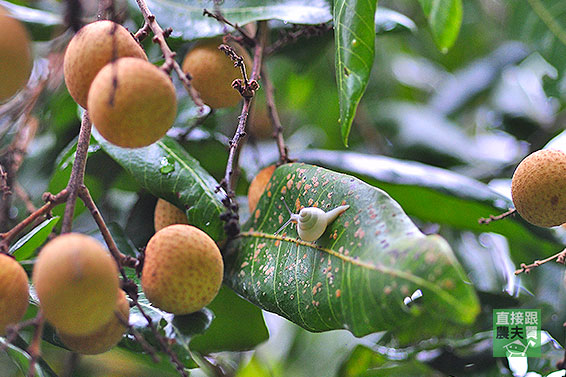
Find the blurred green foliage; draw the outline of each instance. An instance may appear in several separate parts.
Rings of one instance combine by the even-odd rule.
[[[544,345],[542,359],[528,360],[528,370],[546,376],[563,355],[566,296],[562,265],[544,265],[528,275],[514,276],[515,267],[560,250],[565,236],[563,228],[545,232],[525,225],[517,218],[492,226],[471,225],[470,214],[486,217],[509,204],[510,177],[517,163],[530,152],[541,148],[564,131],[564,110],[566,103],[566,2],[559,0],[449,2],[462,10],[461,28],[446,37],[430,23],[429,2],[382,0],[378,7],[397,11],[417,27],[393,28],[376,36],[374,62],[366,90],[360,102],[351,129],[348,151],[359,153],[359,170],[347,165],[344,155],[338,154],[331,168],[355,175],[390,192],[424,233],[439,233],[448,240],[480,298],[483,311],[476,323],[456,338],[438,338],[401,349],[395,339],[381,332],[359,339],[341,330],[314,335],[268,313],[269,341],[256,345],[268,337],[258,308],[234,296],[234,307],[213,306],[193,321],[225,336],[217,345],[206,334],[194,339],[199,351],[222,351],[213,356],[226,372],[241,376],[411,376],[430,375],[487,376],[518,375],[515,364],[492,357],[490,347],[491,309],[495,307],[541,308],[549,341]],[[266,58],[291,157],[308,156],[314,150],[345,151],[340,128],[333,36],[331,31],[321,36],[296,41]],[[31,113],[39,122],[39,128],[16,178],[36,207],[42,205],[42,192],[55,192],[66,186],[74,144],[80,123],[80,111],[66,91],[60,72],[55,72]],[[153,234],[152,220],[155,198],[106,154],[92,146],[85,180],[122,250],[127,247],[134,256]],[[237,123],[238,108],[217,111],[197,125],[195,108],[175,77],[179,92],[179,118],[170,133],[217,180],[223,178],[228,144]],[[16,4],[15,15],[26,23],[33,38],[36,59],[32,84],[45,75],[49,60],[56,69],[70,35],[61,24],[62,3],[54,0],[0,1],[0,5]],[[80,358],[75,376],[173,376],[177,373],[162,353],[156,365],[130,336],[109,354]],[[239,161],[243,171],[236,193],[244,197],[249,182],[260,168],[279,158],[273,140],[266,139],[265,96],[260,88],[246,146]],[[503,201],[487,206],[481,195],[467,196],[464,204],[453,187],[447,190],[433,179],[405,184],[393,178],[407,178],[412,161],[439,168],[473,181]],[[0,354],[0,375],[24,376],[28,362],[25,351],[32,332],[26,329],[16,344]],[[40,372],[47,376],[61,374],[71,354],[45,335]],[[24,124],[8,110],[22,98],[16,97],[12,103],[0,106],[0,164],[7,152],[7,147]],[[364,157],[377,155],[406,161],[398,176],[386,179],[375,174],[384,170],[372,165],[372,175],[363,173]],[[170,41],[180,59],[194,41],[183,30],[195,26],[176,24]],[[132,32],[143,23],[134,1],[120,3],[120,15]],[[185,361],[202,372],[211,368],[188,347],[191,336],[177,338]],[[78,205],[73,230],[98,235],[97,227],[83,207]],[[25,201],[12,197],[7,230],[27,215]],[[254,313],[254,326],[245,326],[247,338],[221,328],[248,319],[248,309]],[[185,335],[166,314],[155,312],[163,332]],[[290,29],[283,18],[272,22],[272,39]],[[161,60],[160,50],[148,40],[143,42],[153,63]],[[330,2],[318,1],[322,8],[317,23],[330,20]],[[173,26],[157,13],[165,1],[152,0],[158,20],[164,27]],[[26,250],[24,264],[29,272],[33,256]],[[144,324],[138,315],[134,321],[142,332]],[[291,11],[301,2],[276,2],[288,4]],[[27,317],[33,316],[37,308],[31,305]],[[475,211],[462,214],[463,204]]]

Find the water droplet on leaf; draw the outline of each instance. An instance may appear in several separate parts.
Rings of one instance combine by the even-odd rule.
[[[163,157],[160,162],[161,167],[160,168],[160,172],[163,174],[168,174],[174,171],[175,169],[174,160],[170,158],[166,157]]]

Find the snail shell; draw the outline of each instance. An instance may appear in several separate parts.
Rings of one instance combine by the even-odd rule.
[[[291,221],[297,223],[297,230],[300,238],[305,241],[309,242],[313,242],[320,238],[325,231],[328,225],[335,220],[338,216],[349,208],[349,205],[342,205],[328,212],[324,212],[322,209],[315,207],[309,207],[301,209],[299,213],[291,215]]]

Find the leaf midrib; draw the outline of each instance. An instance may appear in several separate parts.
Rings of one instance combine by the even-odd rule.
[[[253,231],[240,232],[240,237],[250,237],[267,239],[272,240],[277,240],[281,242],[287,242],[315,249],[331,255],[345,262],[350,265],[365,269],[379,272],[408,281],[420,287],[426,288],[435,293],[440,298],[462,313],[466,309],[465,305],[461,305],[458,299],[437,285],[427,280],[413,274],[407,273],[401,270],[381,265],[377,265],[347,256],[329,248],[322,247],[313,243],[294,238]]]

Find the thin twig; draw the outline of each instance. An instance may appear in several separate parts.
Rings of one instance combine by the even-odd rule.
[[[236,165],[242,145],[241,141],[246,135],[246,129],[247,119],[251,103],[253,97],[244,97],[244,102],[235,134],[230,143],[230,147],[227,166],[224,178],[226,185],[227,193],[233,192],[233,188],[236,181],[237,180]],[[250,82],[253,81],[257,81],[260,75],[260,68],[262,63],[264,43],[258,43],[254,51],[254,56],[253,65]],[[258,36],[261,40],[263,35],[267,34],[267,25],[265,21],[260,21],[258,27]],[[265,42],[265,36],[262,40]]]
[[[221,23],[229,25],[240,33],[244,39],[246,45],[250,47],[255,47],[257,41],[253,37],[249,35],[247,31],[238,25],[232,23],[225,18],[220,12],[216,12],[212,13],[206,9],[203,10],[203,15],[210,17],[215,19]]]
[[[156,351],[143,337],[139,331],[138,331],[124,318],[117,312],[115,312],[116,317],[121,324],[126,328],[129,333],[133,335],[137,342],[139,343],[146,353],[150,355],[154,363],[159,363],[159,358]],[[131,299],[137,304],[137,300]]]
[[[479,224],[488,224],[494,221],[502,220],[503,219],[515,213],[516,211],[517,210],[513,208],[499,215],[490,215],[489,218],[480,218],[478,221]]]
[[[85,111],[83,117],[78,138],[77,147],[70,177],[67,187],[69,194],[66,203],[62,224],[61,233],[67,233],[71,231],[74,212],[79,189],[83,185],[89,146],[92,126],[87,111]]]
[[[515,275],[518,275],[524,272],[529,273],[532,269],[540,266],[551,261],[556,260],[556,262],[563,264],[565,263],[566,255],[566,249],[565,249],[560,252],[552,256],[542,260],[537,260],[533,262],[534,263],[528,265],[524,263],[521,264],[521,268],[515,271]]]
[[[9,183],[8,182],[8,174],[4,167],[0,164],[0,191],[2,195],[2,200],[6,200],[8,196],[12,194]]]
[[[275,139],[278,149],[281,163],[285,163],[290,162],[289,153],[283,137],[283,129],[276,106],[274,96],[274,89],[265,65],[263,65],[261,70],[262,74],[262,82],[264,86],[267,106],[269,115],[273,129],[273,138]]]
[[[169,356],[171,361],[174,363],[177,370],[183,377],[189,377],[182,362],[178,358],[176,354],[172,351],[165,337],[159,333],[151,318],[144,310],[140,303],[136,299],[134,302],[135,305],[146,320],[150,329],[154,335],[160,346],[163,351]]]
[[[185,74],[180,66],[175,59],[176,53],[170,49],[166,41],[166,37],[170,34],[170,29],[166,32],[160,26],[146,4],[145,0],[136,0],[144,18],[145,22],[153,32],[154,36],[152,40],[154,43],[158,44],[163,54],[165,61],[162,67],[166,72],[175,71],[193,101],[200,109],[200,113],[204,113],[204,104],[198,92],[191,86],[190,74]],[[141,28],[146,30],[147,26],[145,25]]]
[[[32,325],[36,325],[37,321],[37,317],[28,320],[6,326],[5,335],[5,342],[0,345],[0,352],[3,352],[11,344],[15,341],[18,336],[20,331],[25,328]]]
[[[67,189],[63,189],[62,191],[55,195],[47,193],[44,196],[45,204],[7,232],[0,234],[0,252],[7,252],[9,248],[9,243],[21,232],[38,218],[47,214],[57,205],[63,203],[67,199],[68,195]]]
[[[15,193],[25,205],[27,210],[29,213],[33,213],[37,209],[31,200],[30,196],[27,192],[17,181],[13,188]]]
[[[125,280],[128,280],[127,276],[123,268],[124,265],[135,268],[137,264],[137,260],[126,255],[120,252],[108,228],[105,223],[101,214],[94,202],[87,187],[84,184],[79,187],[78,194],[79,197],[83,202],[91,214],[98,226],[111,254],[117,263],[120,273]]]
[[[41,342],[43,331],[45,321],[41,311],[39,311],[36,318],[37,320],[35,324],[36,326],[31,343],[30,344],[27,351],[30,356],[29,368],[28,373],[28,377],[34,377],[36,373],[36,365],[38,361],[41,356]]]
[[[16,134],[13,141],[8,148],[7,152],[0,158],[0,162],[5,166],[0,165],[0,191],[2,200],[0,200],[0,230],[9,224],[9,215],[12,202],[12,194],[15,190],[15,186],[18,185],[16,177],[19,169],[24,160],[29,145],[33,139],[39,126],[38,120],[27,112],[23,116],[25,120],[24,126],[19,129]]]
[[[296,43],[299,39],[304,37],[306,39],[317,36],[321,36],[333,29],[331,23],[322,23],[324,24],[312,25],[302,25],[298,28],[294,27],[293,29],[289,30],[284,30],[279,38],[273,43],[266,47],[265,52],[265,56],[269,56],[280,50],[280,49],[289,44]]]

